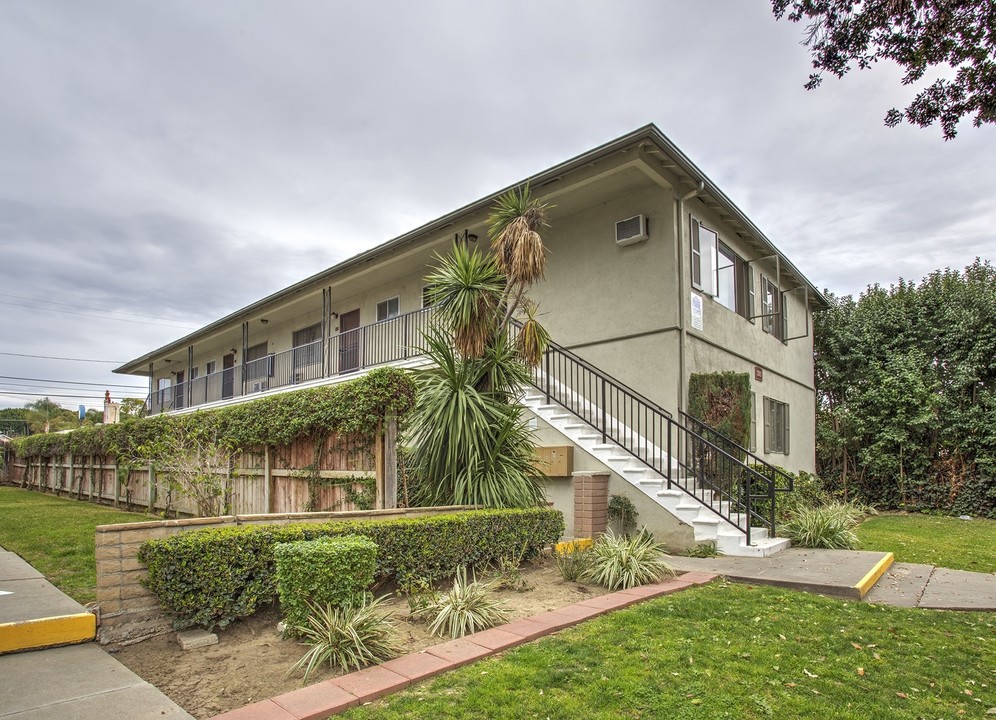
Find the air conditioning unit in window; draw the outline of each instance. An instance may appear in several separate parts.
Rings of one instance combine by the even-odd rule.
[[[618,246],[626,246],[645,241],[649,238],[647,218],[641,214],[617,222],[615,227],[616,231],[615,241]]]

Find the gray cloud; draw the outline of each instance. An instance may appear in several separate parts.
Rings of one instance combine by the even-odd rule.
[[[889,66],[827,82],[815,93],[801,89],[810,69],[799,26],[774,21],[765,2],[657,3],[648,0],[455,3],[441,0],[418,3],[224,0],[209,2],[96,1],[5,4],[0,10],[0,229],[4,293],[199,323],[212,319],[497,189],[651,121],[656,123],[821,287],[846,293],[993,255],[996,212],[992,129],[963,128],[958,140],[944,144],[938,130],[881,127],[886,108],[904,104],[912,92]],[[6,352],[127,360],[183,334],[182,330],[0,305],[0,333]],[[34,369],[0,355],[0,374],[126,382],[100,366],[36,361]],[[21,404],[0,394],[0,404]]]

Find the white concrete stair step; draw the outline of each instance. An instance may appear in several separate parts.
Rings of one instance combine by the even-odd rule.
[[[716,540],[721,527],[722,522],[717,516],[710,517],[700,513],[698,517],[692,519],[691,523],[694,533],[694,538],[696,541],[707,540]]]

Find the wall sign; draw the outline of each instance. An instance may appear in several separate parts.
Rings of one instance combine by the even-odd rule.
[[[693,329],[699,330],[703,330],[703,298],[695,293],[691,293],[691,324]]]

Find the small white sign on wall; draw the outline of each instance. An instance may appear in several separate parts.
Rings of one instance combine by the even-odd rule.
[[[693,329],[699,330],[703,330],[703,298],[699,295],[693,292],[691,295],[691,324]]]

